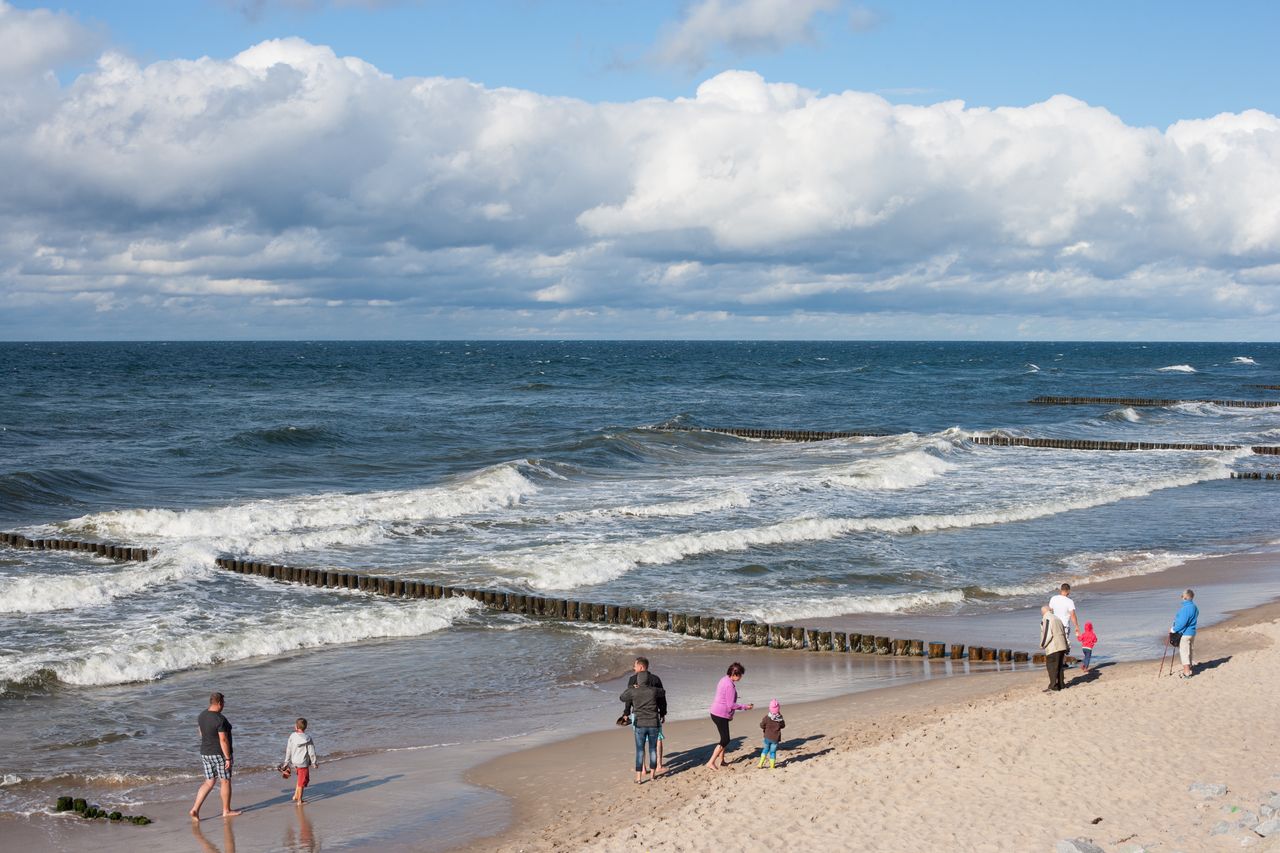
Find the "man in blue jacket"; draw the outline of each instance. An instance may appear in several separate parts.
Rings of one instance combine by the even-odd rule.
[[[1192,674],[1192,652],[1198,617],[1198,608],[1194,601],[1194,590],[1188,589],[1183,592],[1183,601],[1171,628],[1171,632],[1181,634],[1178,650],[1183,668],[1183,672],[1180,677],[1189,678]]]

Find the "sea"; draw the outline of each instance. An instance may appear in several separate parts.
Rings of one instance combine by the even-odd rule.
[[[51,792],[96,784],[124,802],[145,784],[195,779],[193,720],[211,689],[227,693],[241,773],[274,765],[295,715],[307,715],[324,753],[354,755],[408,749],[449,751],[520,736],[570,734],[617,713],[616,680],[638,648],[658,657],[709,645],[699,640],[601,625],[562,624],[488,612],[465,600],[401,601],[233,575],[213,564],[224,553],[301,566],[363,570],[436,582],[777,622],[838,618],[842,626],[902,615],[971,625],[1026,612],[1031,627],[1051,586],[1157,574],[1201,557],[1265,552],[1280,545],[1279,483],[1230,480],[1232,471],[1276,471],[1276,459],[1243,451],[1090,452],[975,445],[976,435],[1280,445],[1280,408],[1234,408],[1195,402],[1158,407],[1029,405],[1040,394],[1279,400],[1280,368],[1280,344],[1243,343],[615,342],[0,343],[0,529],[157,548],[150,562],[120,564],[78,553],[0,550],[0,815],[47,810]],[[716,426],[866,431],[885,435],[808,443],[748,440],[708,431]],[[1114,629],[1104,655],[1119,659],[1150,654],[1149,638]],[[845,691],[860,674],[833,667],[816,674],[807,694]],[[703,714],[708,693],[674,699],[673,714]],[[462,785],[436,807],[465,810],[469,796]]]

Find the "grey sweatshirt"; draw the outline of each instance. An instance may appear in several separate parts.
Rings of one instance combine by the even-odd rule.
[[[285,758],[285,763],[295,767],[312,767],[318,764],[313,740],[310,735],[295,730],[289,737],[286,745]]]

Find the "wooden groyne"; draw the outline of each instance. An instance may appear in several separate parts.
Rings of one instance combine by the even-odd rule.
[[[864,438],[887,437],[891,433],[854,431],[829,431],[782,429],[770,429],[723,427],[697,427],[660,426],[651,428],[656,431],[671,432],[700,432],[729,435],[741,438],[801,442],[812,442],[851,438]]]
[[[1280,390],[1280,385],[1266,384],[1253,384],[1248,387],[1252,387],[1270,390]]]
[[[1118,405],[1134,407],[1165,407],[1181,404],[1213,404],[1221,407],[1238,408],[1257,408],[1280,407],[1280,401],[1187,399],[1162,399],[1119,397],[1040,396],[1028,401],[1032,404],[1047,405]]]
[[[974,436],[969,440],[976,445],[989,446],[1046,448],[1074,450],[1107,451],[1180,450],[1189,451],[1233,451],[1243,449],[1243,445],[1199,443],[1136,442],[1003,436]],[[810,430],[730,428],[714,427],[700,428],[678,427],[654,427],[660,431],[697,431],[760,439],[808,442],[854,437],[885,437],[884,433],[814,431]],[[1250,446],[1249,450],[1260,455],[1280,455],[1280,446]]]
[[[406,599],[470,599],[494,611],[559,621],[614,625],[667,632],[731,644],[779,649],[902,657],[1005,663],[1026,663],[1042,656],[1006,649],[979,647],[812,628],[789,624],[781,625],[734,618],[569,599],[551,598],[524,593],[437,584],[424,580],[379,576],[358,572],[304,568],[224,556],[216,558],[217,566],[233,573],[321,588],[346,590]],[[2,532],[0,543],[15,548],[79,552],[122,561],[146,561],[157,553],[150,549],[56,538],[31,539],[21,534]]]
[[[1200,443],[1137,442],[1022,437],[1010,436],[975,436],[970,439],[975,445],[992,446],[1012,446],[1076,450],[1119,451],[1172,450],[1193,451],[1233,451],[1245,449],[1243,445]],[[1280,455],[1280,446],[1248,446],[1251,452],[1262,455]]]
[[[1280,480],[1280,474],[1273,472],[1233,472],[1230,479],[1247,480]]]

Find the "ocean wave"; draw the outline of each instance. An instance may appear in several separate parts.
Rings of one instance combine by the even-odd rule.
[[[947,590],[825,597],[785,602],[776,606],[750,609],[748,613],[755,618],[765,622],[776,623],[808,618],[820,618],[854,614],[893,614],[932,609],[943,606],[963,603],[965,597],[963,591],[956,589]]]
[[[1246,356],[1237,356],[1232,358],[1231,362],[1232,364],[1247,365],[1256,365],[1257,363],[1253,358]]]
[[[200,540],[255,556],[342,544],[361,544],[382,540],[398,525],[481,513],[512,507],[539,490],[537,485],[521,471],[539,467],[527,462],[499,464],[448,485],[412,490],[349,494],[331,493],[283,499],[262,500],[238,505],[193,510],[143,509],[116,510],[82,517],[66,523],[65,528],[119,541]]]
[[[643,540],[538,547],[510,553],[513,571],[520,573],[520,580],[537,589],[568,589],[611,581],[642,565],[670,564],[702,554],[745,551],[751,548],[829,540],[856,533],[871,532],[898,535],[1021,522],[1146,496],[1163,489],[1183,487],[1208,480],[1228,478],[1230,470],[1223,459],[1241,454],[1221,454],[1195,472],[1109,489],[1071,499],[978,512],[957,514],[926,514],[872,518],[801,518],[759,527],[669,535]]]
[[[118,571],[102,572],[82,572],[74,574],[36,573],[0,579],[0,613],[36,613],[97,607],[108,603],[117,598],[183,579],[207,575],[210,570],[211,554],[202,561],[194,560],[190,548],[164,554],[144,563],[133,565]]]
[[[1103,417],[1107,420],[1135,423],[1141,421],[1141,416],[1139,412],[1131,407],[1124,407],[1124,408],[1112,410],[1106,413]]]
[[[1190,365],[1186,364],[1179,364],[1163,367],[1158,369],[1159,372],[1197,373],[1196,369]]]
[[[861,460],[835,470],[819,474],[816,481],[820,484],[829,487],[867,490],[900,490],[918,487],[941,476],[953,466],[947,460],[923,451],[915,450],[890,456]]]
[[[110,481],[83,471],[68,469],[43,469],[36,471],[13,471],[0,475],[0,497],[6,505],[12,508],[36,506],[64,505],[73,502],[86,492],[102,493],[113,487]]]
[[[1033,363],[1025,363],[1024,368],[1027,373],[1037,373],[1041,371],[1041,368],[1037,365]]]
[[[52,672],[60,684],[83,686],[113,685],[156,680],[168,674],[216,664],[287,653],[303,649],[347,644],[374,639],[421,636],[444,630],[465,613],[480,606],[471,600],[458,598],[449,600],[413,602],[364,602],[345,610],[330,610],[301,617],[293,614],[263,614],[260,618],[277,620],[269,624],[252,624],[232,630],[206,630],[190,625],[190,632],[182,636],[137,634],[117,639],[112,646],[63,655],[44,661],[32,661],[29,656],[0,661],[0,685],[9,693],[9,684],[20,684],[42,671]]]
[[[647,505],[630,505],[613,508],[596,509],[579,513],[566,513],[559,517],[567,521],[575,516],[586,517],[627,517],[650,518],[687,517],[749,506],[751,502],[749,495],[737,490],[731,490],[723,493],[705,498],[655,503]]]
[[[236,434],[230,439],[230,443],[246,447],[279,448],[333,447],[343,444],[342,435],[325,427],[284,425],[279,427],[246,430]]]
[[[1220,418],[1224,417],[1243,418],[1253,418],[1259,415],[1260,411],[1256,409],[1220,406],[1213,403],[1189,401],[1190,402],[1177,403],[1167,407],[1169,411],[1197,417],[1209,417]]]
[[[1140,551],[1113,551],[1109,552],[1084,552],[1062,559],[1063,571],[1040,580],[1026,583],[981,588],[981,592],[991,596],[1006,597],[1040,594],[1051,595],[1060,583],[1066,582],[1075,586],[1159,573],[1207,555],[1199,553],[1187,553]]]

